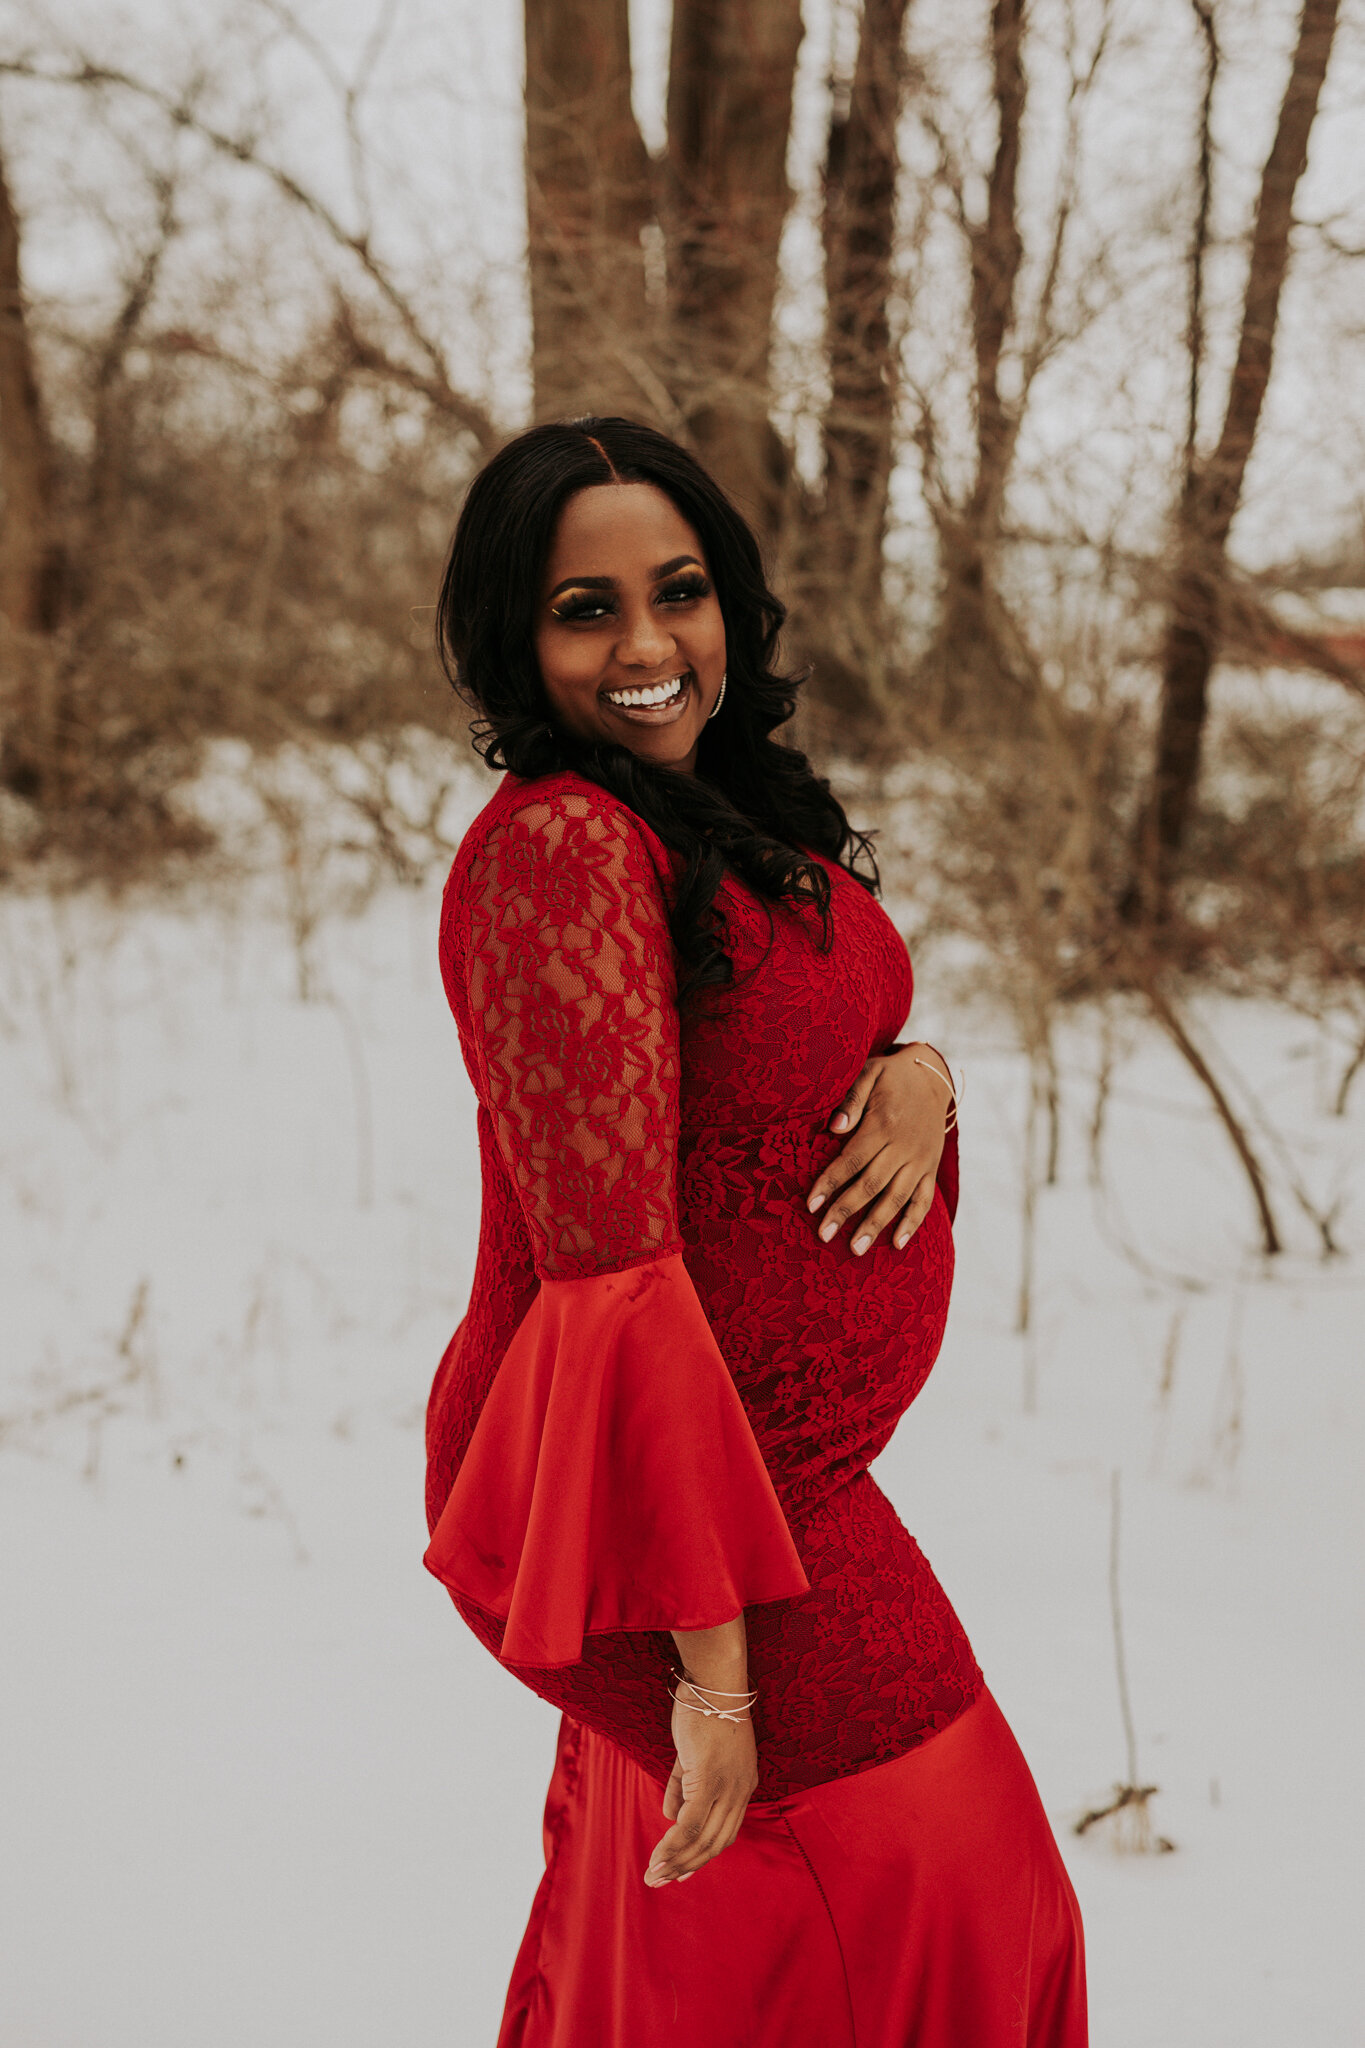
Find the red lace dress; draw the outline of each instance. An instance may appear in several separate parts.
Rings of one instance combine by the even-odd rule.
[[[760,1774],[753,1824],[834,1783],[895,1764],[989,1700],[964,1632],[927,1562],[866,1470],[923,1384],[942,1341],[952,1276],[957,1151],[950,1139],[930,1215],[903,1252],[881,1240],[864,1258],[819,1241],[804,1196],[842,1143],[825,1126],[868,1056],[891,1045],[909,1010],[913,983],[904,944],[874,899],[833,864],[830,942],[813,910],[768,906],[734,881],[721,890],[735,980],[679,1012],[666,914],[670,856],[644,824],[598,787],[567,773],[527,784],[507,777],[462,844],[444,898],[440,961],[478,1105],[484,1215],[469,1309],[438,1370],[428,1415],[430,1565],[484,1644],[568,1717],[547,1826],[562,1864],[566,1828],[581,1845],[624,1798],[653,1811],[672,1764],[667,1676],[677,1658],[668,1629],[713,1627],[746,1610]],[[650,2042],[647,1998],[635,1976],[602,1991],[621,1959],[587,1965],[577,1938],[552,1968],[540,1901],[508,2008],[505,2043]],[[692,1882],[655,1895],[630,1878],[629,1915],[690,1893],[722,1897],[712,1872],[741,1873],[743,1839]],[[690,2012],[674,1969],[659,1999]],[[710,2042],[768,2041],[753,2030],[718,2037],[708,2016]],[[620,1929],[624,1907],[616,1897],[596,1903]]]

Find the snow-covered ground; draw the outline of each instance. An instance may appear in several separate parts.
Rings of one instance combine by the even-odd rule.
[[[358,914],[284,919],[263,882],[173,903],[0,900],[0,1558],[0,2042],[28,2048],[487,2048],[540,1863],[539,1818],[554,1718],[478,1650],[421,1564],[421,1405],[468,1284],[479,1202],[470,1099],[434,964],[438,884],[382,888]],[[1336,1231],[1348,1255],[1323,1265],[1310,1224],[1279,1194],[1294,1246],[1268,1273],[1256,1257],[1247,1191],[1194,1083],[1159,1041],[1135,1029],[1115,1069],[1101,1194],[1090,1185],[1087,1134],[1098,1040],[1084,1019],[1068,1033],[1060,1182],[1040,1195],[1031,1332],[1016,1336],[1024,1066],[987,1018],[953,1014],[927,975],[916,1018],[968,1066],[958,1292],[944,1357],[878,1473],[943,1577],[1039,1779],[1087,1914],[1096,2048],[1358,2048],[1365,2036],[1360,1865],[1365,1246],[1365,1079],[1346,1122],[1326,1114],[1332,1069],[1310,1029],[1267,1012],[1226,1007],[1205,1019],[1319,1193],[1345,1191]],[[1119,1855],[1102,1828],[1077,1840],[1071,1823],[1126,1771],[1108,1588],[1112,1473],[1122,1474],[1122,1613],[1141,1771],[1174,1855]]]

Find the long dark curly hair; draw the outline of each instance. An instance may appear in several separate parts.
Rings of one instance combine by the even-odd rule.
[[[763,899],[815,905],[828,937],[830,886],[812,851],[838,863],[874,894],[879,881],[868,838],[852,828],[839,802],[802,753],[771,737],[792,716],[801,679],[773,668],[785,608],[767,586],[755,535],[718,485],[685,449],[652,428],[617,416],[535,426],[503,447],[474,479],[457,522],[436,610],[437,645],[446,674],[479,715],[474,744],[490,766],[530,779],[571,768],[616,796],[681,858],[681,872],[670,893],[670,927],[684,994],[733,978],[724,920],[714,899],[728,869]],[[579,490],[617,482],[650,484],[665,493],[697,534],[717,593],[726,632],[728,684],[722,712],[703,729],[695,776],[646,762],[626,748],[575,736],[553,722],[534,647],[538,597],[561,509]]]

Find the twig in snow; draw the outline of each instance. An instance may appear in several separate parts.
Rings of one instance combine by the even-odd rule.
[[[285,1530],[290,1540],[296,1564],[303,1565],[310,1563],[310,1554],[304,1542],[298,1522],[280,1486],[257,1461],[247,1441],[243,1438],[239,1454],[239,1478],[247,1496],[246,1512],[254,1517],[277,1521]]]
[[[1029,1331],[1032,1313],[1036,1233],[1036,1215],[1039,1181],[1036,1165],[1037,1137],[1040,1104],[1036,1073],[1031,1064],[1028,1106],[1024,1132],[1021,1213],[1020,1277],[1016,1308],[1015,1329],[1017,1334],[1026,1335]]]
[[[1365,1065],[1365,1034],[1362,1034],[1340,1080],[1333,1108],[1333,1114],[1339,1118],[1346,1115],[1351,1087],[1357,1076]]]
[[[316,849],[307,843],[301,807],[292,798],[265,786],[258,791],[264,809],[279,835],[281,852],[280,871],[284,889],[286,916],[294,943],[298,1000],[309,1003],[316,994],[316,973],[313,958],[313,943],[323,908],[320,886],[320,857]]]
[[[1234,1296],[1229,1322],[1225,1362],[1217,1393],[1212,1433],[1210,1478],[1219,1472],[1228,1480],[1234,1478],[1244,1440],[1245,1377],[1240,1340],[1245,1303],[1245,1290],[1239,1287]]]
[[[1103,1179],[1103,1148],[1104,1130],[1116,1063],[1115,1036],[1108,1007],[1104,1006],[1101,1013],[1099,1066],[1096,1081],[1096,1090],[1089,1128],[1089,1176],[1092,1186],[1099,1187]]]
[[[374,1192],[374,1145],[372,1099],[368,1067],[362,1037],[353,1017],[344,1003],[334,993],[326,999],[338,1020],[344,1041],[352,1083],[356,1130],[357,1158],[357,1201],[361,1210],[372,1207]]]
[[[1155,1475],[1161,1463],[1168,1431],[1180,1344],[1187,1305],[1182,1303],[1173,1310],[1162,1355],[1161,1371],[1157,1395],[1157,1419],[1148,1471]]]
[[[1040,1054],[1041,1080],[1047,1114],[1048,1137],[1044,1184],[1049,1187],[1057,1185],[1059,1172],[1061,1117],[1061,1093],[1054,1044],[1050,1032],[1044,1039]]]
[[[147,1332],[151,1282],[144,1275],[135,1287],[124,1326],[114,1348],[123,1368],[111,1378],[89,1385],[65,1389],[48,1401],[21,1412],[0,1415],[0,1443],[8,1436],[74,1415],[85,1417],[88,1429],[88,1448],[82,1476],[92,1481],[97,1477],[104,1424],[125,1411],[127,1395],[141,1384],[146,1386],[154,1402],[157,1389],[156,1367]]]
[[[1027,1335],[1032,1324],[1036,1242],[1037,1203],[1041,1187],[1056,1184],[1060,1141],[1060,1092],[1055,1055],[1050,1030],[1044,1024],[1028,1041],[1029,1093],[1023,1140],[1021,1219],[1021,1265],[1015,1324],[1016,1334]],[[1045,1162],[1039,1162],[1040,1131],[1046,1118]],[[1033,1408],[1026,1389],[1026,1408]]]
[[[1136,1785],[1138,1775],[1137,1744],[1127,1679],[1126,1659],[1122,1620],[1120,1582],[1121,1496],[1121,1471],[1116,1466],[1111,1473],[1111,1508],[1109,1584],[1117,1678],[1125,1736],[1129,1787]]]
[[[1305,1183],[1290,1145],[1265,1113],[1255,1092],[1242,1084],[1242,1091],[1250,1106],[1251,1113],[1262,1134],[1276,1155],[1285,1180],[1298,1206],[1313,1225],[1319,1236],[1324,1261],[1342,1256],[1342,1249],[1335,1241],[1334,1228],[1343,1207],[1344,1195],[1340,1190],[1330,1206],[1324,1207],[1315,1200]]]
[[[1115,1846],[1129,1853],[1171,1853],[1175,1844],[1153,1830],[1147,1803],[1157,1794],[1159,1787],[1139,1784],[1137,1741],[1128,1683],[1120,1589],[1121,1477],[1119,1467],[1111,1471],[1109,1588],[1117,1680],[1125,1738],[1127,1779],[1114,1787],[1114,1797],[1104,1805],[1087,1811],[1076,1823],[1073,1831],[1079,1836],[1106,1819],[1114,1819]]]
[[[1140,978],[1142,988],[1154,1015],[1206,1089],[1232,1143],[1250,1183],[1261,1226],[1262,1250],[1268,1256],[1278,1255],[1282,1248],[1282,1241],[1270,1202],[1265,1176],[1245,1130],[1236,1115],[1224,1090],[1167,996],[1149,974]]]

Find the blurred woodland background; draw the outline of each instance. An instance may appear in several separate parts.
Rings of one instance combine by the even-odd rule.
[[[1185,1006],[1199,986],[1268,996],[1319,1021],[1336,1049],[1339,1109],[1365,1059],[1365,221],[1365,7],[1352,0],[806,0],[532,0],[481,11],[381,0],[367,11],[258,0],[159,18],[30,2],[0,8],[0,855],[11,887],[164,881],[215,854],[212,816],[196,795],[215,744],[236,741],[234,774],[260,779],[287,854],[303,830],[270,766],[284,749],[347,767],[336,783],[378,866],[410,878],[441,857],[441,780],[410,765],[463,753],[463,716],[434,667],[429,610],[462,487],[486,455],[530,418],[619,410],[664,426],[715,468],[757,525],[791,616],[788,656],[812,673],[801,737],[881,829],[884,863],[938,933],[964,937],[1033,1060],[1044,1163],[1055,1155],[1056,1021],[1070,1001],[1111,996],[1147,1011],[1200,1078],[1248,1175],[1265,1251],[1281,1241],[1270,1174]]]
[[[658,423],[711,463],[757,525],[790,617],[786,660],[811,672],[796,734],[877,841],[889,908],[916,959],[916,1027],[966,1066],[957,1298],[942,1363],[876,1474],[942,1575],[1033,1768],[1083,1903],[1097,2038],[1119,2048],[1357,2048],[1358,2014],[1361,1625],[1365,1112],[1365,0],[0,0],[0,1524],[0,1928],[5,2048],[364,2048],[491,2041],[540,1859],[555,1717],[488,1658],[420,1567],[424,1391],[467,1299],[480,1206],[474,1115],[435,961],[442,871],[492,784],[433,654],[432,605],[461,494],[486,455],[533,418],[615,408]]]

